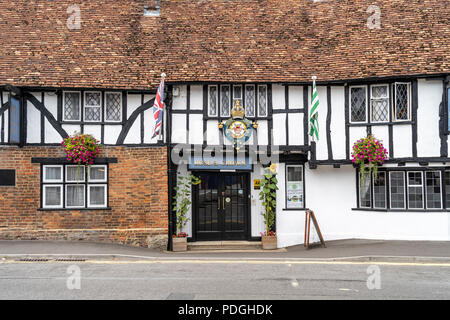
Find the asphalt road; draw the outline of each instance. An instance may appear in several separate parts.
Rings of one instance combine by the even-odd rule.
[[[440,266],[397,264],[334,264],[244,263],[179,262],[173,261],[165,263],[116,263],[112,262],[84,263],[0,263],[0,299],[180,299],[184,300],[201,299],[435,299],[450,299],[450,265]]]

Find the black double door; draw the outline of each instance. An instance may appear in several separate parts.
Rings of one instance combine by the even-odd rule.
[[[201,183],[194,188],[193,196],[193,230],[196,240],[247,240],[249,233],[248,227],[249,221],[249,173],[203,173],[195,173],[201,178]]]

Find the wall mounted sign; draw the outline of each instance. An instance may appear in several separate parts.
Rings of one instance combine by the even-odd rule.
[[[249,157],[238,157],[236,156],[232,157],[228,157],[220,158],[222,157],[204,156],[191,156],[188,167],[189,170],[239,170],[252,171],[252,164]]]
[[[287,182],[287,190],[286,194],[287,198],[287,208],[303,208],[303,186],[302,182]]]
[[[261,181],[260,179],[254,179],[253,182],[254,188],[255,190],[259,190],[260,188],[260,182],[261,184],[260,180]]]

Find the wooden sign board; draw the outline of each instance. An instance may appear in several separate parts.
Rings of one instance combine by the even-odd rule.
[[[311,219],[313,223],[316,231],[319,237],[320,241],[324,248],[326,248],[326,245],[322,235],[316,218],[313,211],[309,210],[308,209],[305,213],[305,230],[304,245],[308,250],[311,246],[310,241],[310,231]]]

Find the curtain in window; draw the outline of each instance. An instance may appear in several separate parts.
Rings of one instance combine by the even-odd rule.
[[[89,189],[90,193],[89,202],[90,205],[98,206],[102,206],[106,204],[105,201],[105,186],[90,186]]]
[[[56,206],[61,205],[61,187],[59,186],[46,186],[45,189],[45,205],[48,206]]]
[[[84,185],[68,185],[67,187],[66,198],[67,207],[84,206]]]
[[[106,180],[105,177],[106,172],[105,171],[105,167],[101,166],[103,167],[90,167],[89,174],[90,180],[96,181],[102,181]]]
[[[49,181],[50,180],[60,181],[61,180],[62,168],[60,167],[45,167],[45,180]]]
[[[85,171],[85,167],[83,166],[68,166],[67,165],[66,170],[67,181],[71,181],[71,182],[75,181],[79,182],[84,181]]]

